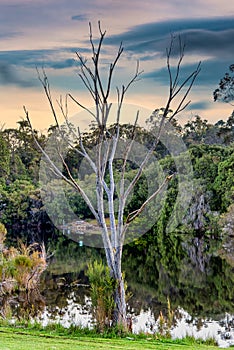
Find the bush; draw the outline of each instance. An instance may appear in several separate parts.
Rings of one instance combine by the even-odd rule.
[[[106,328],[110,328],[112,324],[112,320],[114,308],[114,292],[116,287],[116,283],[115,279],[110,276],[110,272],[109,268],[102,263],[96,260],[92,263],[88,263],[88,269],[87,274],[89,278],[91,290],[91,296],[93,317],[95,318],[97,327],[100,332],[103,332]]]
[[[22,290],[26,290],[33,289],[38,286],[39,279],[42,273],[46,267],[46,258],[45,249],[43,245],[33,244],[28,246],[19,241],[19,246],[17,249],[12,247],[8,248],[4,246],[4,241],[6,234],[6,230],[4,225],[0,224],[0,244],[2,244],[0,252],[0,296],[5,294],[9,294],[13,293],[17,289]]]

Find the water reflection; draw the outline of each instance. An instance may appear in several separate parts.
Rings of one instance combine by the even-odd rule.
[[[12,317],[13,320],[17,320],[19,321],[24,320],[28,320],[40,316],[44,312],[46,303],[44,298],[38,288],[34,288],[36,289],[31,289],[27,291],[19,291],[12,294],[4,294],[0,296],[1,314],[2,319],[8,319]]]
[[[43,324],[41,325],[45,326],[52,322],[56,323],[60,323],[62,326],[67,327],[74,325],[92,328],[93,326],[93,321],[91,313],[91,299],[85,296],[83,305],[76,302],[77,299],[75,293],[72,291],[66,301],[67,302],[66,306],[60,308],[57,306],[49,306],[51,305],[46,306],[42,315],[37,319]]]
[[[199,251],[198,255],[195,251],[191,241],[189,245],[190,255],[183,250],[176,250],[173,256],[174,243],[173,241],[164,256],[155,244],[137,252],[138,247],[126,247],[123,257],[123,270],[125,271],[129,289],[133,295],[128,304],[128,311],[132,318],[134,332],[144,331],[150,333],[159,331],[159,316],[161,311],[166,319],[167,313],[167,298],[169,296],[174,316],[171,332],[172,337],[182,337],[187,334],[202,338],[213,337],[217,340],[220,346],[234,345],[234,295],[233,283],[234,279],[233,262],[225,252],[221,251],[222,255],[217,255],[217,247],[211,249],[215,253]],[[2,306],[2,316],[6,317],[9,312],[9,304],[12,308],[14,316],[18,319],[37,316],[45,326],[49,322],[59,322],[66,327],[73,324],[93,327],[93,322],[91,314],[88,280],[85,274],[88,261],[105,256],[103,250],[97,250],[62,240],[57,244],[57,253],[53,260],[44,274],[40,289],[25,294],[21,293],[14,297],[2,296],[0,301]],[[182,245],[177,244],[181,249]],[[204,254],[208,254],[205,258]]]
[[[3,317],[9,317],[10,311],[13,319],[37,319],[44,326],[50,323],[59,323],[65,327],[74,325],[92,328],[94,324],[91,311],[91,300],[89,296],[89,287],[87,283],[87,279],[82,270],[79,274],[75,273],[68,273],[60,276],[46,273],[44,283],[41,287],[41,292],[37,289],[26,292],[21,292],[14,296],[5,295],[1,297],[2,313]],[[173,321],[170,327],[170,333],[173,338],[181,338],[190,335],[196,338],[206,339],[211,337],[215,339],[221,347],[227,347],[234,344],[234,315],[228,314],[221,314],[215,318],[197,316],[191,315],[178,305],[173,311]],[[160,314],[165,316],[165,322],[167,322],[167,307],[168,306],[149,298],[149,293],[141,302],[137,294],[128,302],[128,313],[132,319],[132,329],[134,333],[138,333],[142,331],[151,334],[161,332],[160,318]],[[140,293],[141,298],[143,293]]]
[[[182,338],[188,335],[203,339],[214,338],[220,347],[228,347],[234,344],[234,315],[227,314],[223,316],[218,320],[213,320],[208,318],[202,319],[204,318],[193,317],[181,308],[175,309],[173,323],[170,329],[171,338]],[[83,303],[81,304],[77,302],[76,291],[71,291],[66,300],[66,305],[60,308],[57,306],[51,305],[47,305],[39,320],[44,326],[52,322],[59,323],[65,327],[73,325],[92,328],[94,324],[91,315],[91,299],[86,295],[84,296]],[[132,318],[132,329],[134,333],[144,332],[149,334],[160,333],[159,315],[155,315],[151,309],[146,310],[142,310],[138,313],[135,312],[133,307],[130,303],[128,306],[128,311]]]

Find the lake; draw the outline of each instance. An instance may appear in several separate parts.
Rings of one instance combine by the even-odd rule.
[[[128,314],[132,317],[133,327],[133,333],[142,331],[152,333],[160,331],[159,317],[160,313],[167,321],[169,299],[174,315],[170,331],[173,338],[191,335],[205,339],[211,337],[215,338],[220,346],[227,347],[234,344],[234,275],[233,252],[229,247],[228,251],[218,248],[207,249],[207,242],[201,239],[190,240],[188,252],[178,255],[167,254],[163,257],[152,245],[146,251],[134,246],[125,246],[123,257],[123,271],[125,271],[128,290],[132,295],[128,302]],[[66,327],[72,324],[93,327],[93,320],[91,314],[91,305],[88,279],[86,275],[88,261],[104,257],[104,250],[82,246],[61,236],[56,243],[52,241],[50,251],[55,253],[49,263],[48,267],[43,276],[40,287],[40,292],[34,291],[25,297],[19,294],[12,304],[15,313],[19,318],[23,315],[37,317],[45,325],[49,322],[59,322]]]
[[[183,337],[187,334],[205,339],[211,337],[215,338],[220,346],[227,347],[234,344],[234,295],[233,291],[234,269],[229,254],[221,256],[215,252],[210,256],[197,257],[197,262],[194,261],[195,257],[188,259],[184,256],[174,270],[169,271],[159,263],[155,265],[155,260],[148,256],[149,261],[142,256],[128,248],[127,254],[123,256],[123,266],[128,284],[128,289],[132,295],[128,302],[128,312],[133,322],[133,332],[143,332],[153,333],[159,331],[159,318],[160,312],[167,319],[168,307],[167,302],[169,298],[174,315],[173,323],[171,329],[172,338]],[[41,291],[46,303],[46,307],[40,318],[44,325],[52,320],[62,323],[66,327],[73,324],[92,327],[93,323],[91,315],[91,303],[89,292],[88,278],[85,273],[88,261],[104,255],[103,250],[86,247],[80,247],[75,243],[62,242],[44,275]]]

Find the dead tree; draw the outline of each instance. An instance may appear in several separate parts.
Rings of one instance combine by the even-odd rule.
[[[127,144],[123,156],[123,160],[120,177],[117,215],[114,209],[114,201],[116,186],[114,174],[114,159],[118,143],[120,139],[120,118],[125,96],[128,90],[139,78],[141,72],[137,63],[135,73],[127,85],[117,88],[117,108],[114,132],[109,132],[108,125],[111,108],[110,95],[112,87],[113,74],[123,51],[123,47],[121,43],[113,61],[109,66],[108,75],[105,85],[101,76],[100,57],[106,32],[102,31],[99,22],[99,40],[97,44],[93,38],[91,24],[90,28],[90,40],[92,56],[91,65],[81,54],[77,53],[80,69],[79,77],[89,93],[95,105],[95,110],[90,109],[69,93],[66,97],[65,103],[60,99],[59,106],[66,123],[69,127],[67,103],[69,98],[94,118],[98,132],[98,139],[95,151],[95,157],[91,158],[83,142],[82,135],[78,127],[76,138],[79,148],[75,150],[89,163],[96,177],[96,197],[97,205],[96,209],[85,190],[73,176],[62,153],[57,149],[66,171],[66,175],[57,166],[38,142],[36,136],[34,138],[44,157],[52,171],[76,190],[83,198],[96,220],[101,229],[103,245],[108,266],[117,286],[114,294],[115,304],[113,323],[127,327],[125,289],[121,263],[126,231],[131,222],[135,220],[147,205],[162,189],[169,180],[167,176],[154,193],[137,209],[124,219],[124,211],[129,196],[139,180],[148,161],[154,152],[165,124],[188,106],[187,97],[200,70],[200,62],[192,73],[180,82],[180,72],[184,54],[184,48],[180,43],[179,54],[175,74],[172,74],[170,60],[174,43],[174,38],[171,39],[171,43],[167,53],[167,67],[169,75],[169,93],[163,114],[160,118],[158,131],[153,143],[131,182],[127,186],[125,180],[127,159],[135,140],[138,115],[133,126],[131,138]],[[62,132],[58,120],[47,77],[44,71],[39,76],[51,109],[58,132],[61,138]],[[104,195],[107,199],[109,212],[108,217],[108,224],[105,216],[104,201]],[[27,119],[33,131],[28,111],[24,108]],[[173,113],[171,113],[172,103],[176,101],[176,106]],[[107,173],[109,178],[109,183],[105,182]],[[69,131],[73,133],[74,129]]]

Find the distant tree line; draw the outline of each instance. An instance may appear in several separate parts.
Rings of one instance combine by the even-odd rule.
[[[234,131],[234,111],[226,121],[220,120],[213,124],[197,115],[182,127],[174,118],[172,122],[177,132],[188,147],[193,164],[195,179],[198,188],[196,201],[200,201],[202,197],[207,209],[203,210],[198,204],[197,208],[190,208],[190,214],[194,216],[193,225],[197,225],[197,229],[207,231],[207,226],[210,221],[208,218],[211,211],[221,214],[227,212],[233,200],[233,153]],[[20,230],[34,227],[36,228],[53,226],[44,209],[40,196],[38,177],[41,153],[36,147],[27,121],[23,120],[18,122],[18,128],[8,128],[0,130],[0,221],[10,229],[14,227]],[[82,198],[68,189],[68,195],[70,199],[70,203],[76,213],[83,219],[92,216]],[[157,157],[161,159],[163,166],[167,168],[168,174],[173,173],[173,160],[162,144],[157,151]],[[138,207],[145,194],[143,179],[139,182],[137,191],[135,191],[128,208],[132,210]],[[149,148],[152,141],[151,133],[142,128],[138,127],[137,137],[139,142],[143,142]],[[67,161],[75,173],[80,160],[75,151],[71,150],[67,155]],[[91,147],[95,144],[96,130],[93,126],[83,137],[83,142]],[[171,183],[168,194],[168,202],[173,201],[176,194],[176,176]],[[45,144],[53,129],[52,125],[47,134],[35,133],[41,144]],[[128,137],[131,132],[131,126],[127,124],[121,126],[121,133]],[[134,172],[134,165],[128,165],[128,173]],[[148,124],[153,131],[154,125],[154,120],[149,120]],[[202,211],[204,217],[199,217],[198,208]],[[165,216],[167,210],[165,206]]]

